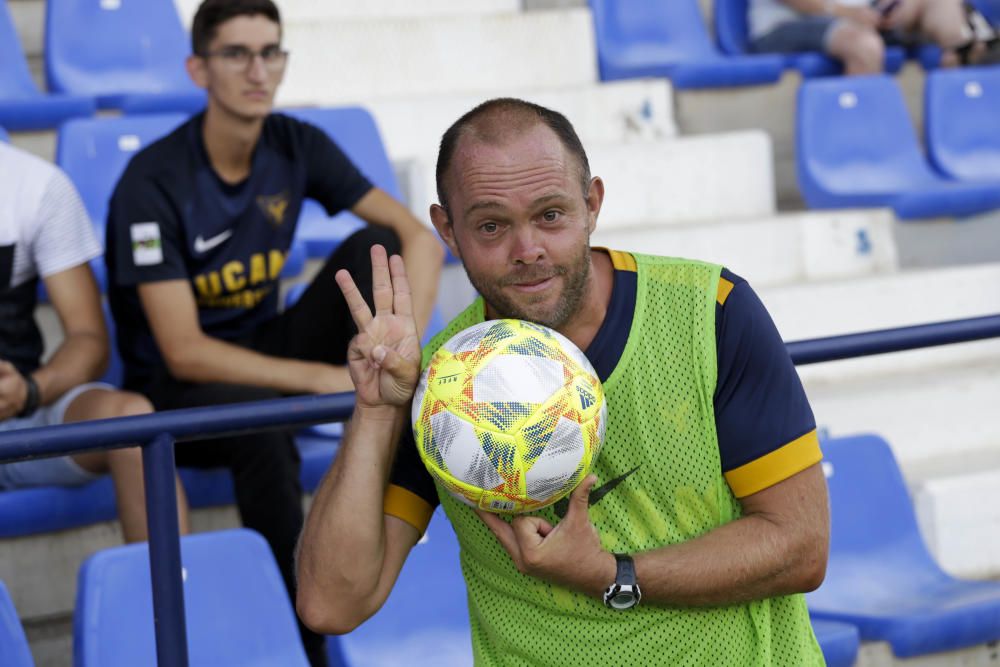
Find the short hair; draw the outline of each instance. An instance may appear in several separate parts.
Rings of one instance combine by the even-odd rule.
[[[193,19],[191,32],[192,48],[193,53],[197,55],[205,55],[212,40],[216,35],[218,26],[234,17],[262,15],[281,26],[280,12],[272,0],[204,0],[199,7]]]
[[[493,142],[519,129],[526,129],[525,121],[531,126],[541,124],[552,130],[568,153],[577,159],[583,193],[587,193],[591,179],[588,159],[584,147],[570,121],[561,113],[530,102],[514,98],[495,98],[482,103],[466,113],[451,125],[442,137],[436,168],[436,185],[440,205],[448,212],[447,199],[444,186],[444,179],[452,161],[460,139],[470,133],[487,142]],[[484,131],[483,122],[492,118],[519,121],[521,126],[516,122],[508,124],[500,133]]]

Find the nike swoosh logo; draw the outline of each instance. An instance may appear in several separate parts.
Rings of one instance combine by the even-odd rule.
[[[591,490],[588,500],[588,506],[593,506],[598,502],[606,495],[623,482],[630,476],[638,470],[640,466],[636,467],[610,480],[604,484]],[[569,504],[569,496],[558,501],[553,507],[555,513],[560,519],[564,518],[568,510]]]
[[[196,236],[194,243],[194,251],[200,254],[207,252],[221,244],[230,238],[234,231],[230,229],[208,239],[203,239],[200,235]]]

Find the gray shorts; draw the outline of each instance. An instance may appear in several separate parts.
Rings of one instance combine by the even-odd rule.
[[[834,27],[840,19],[835,17],[825,16],[806,16],[799,19],[785,22],[778,25],[770,31],[751,42],[750,48],[754,53],[784,53],[817,52],[827,53],[827,46]]]
[[[58,485],[63,486],[72,486],[81,485],[97,479],[101,476],[84,470],[68,456],[5,463],[0,463],[0,490],[6,490],[25,487]],[[67,392],[55,402],[50,405],[39,408],[33,415],[25,418],[12,418],[0,422],[0,432],[62,424],[67,407],[84,392],[95,389],[115,391],[115,387],[105,383],[87,383],[76,387]]]

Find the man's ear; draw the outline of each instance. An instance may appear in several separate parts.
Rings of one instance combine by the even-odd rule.
[[[430,214],[431,220],[435,228],[439,235],[449,248],[454,256],[460,258],[460,254],[454,236],[454,227],[445,208],[437,204],[432,204],[430,208]]]
[[[189,76],[196,86],[203,89],[207,89],[208,85],[208,80],[207,61],[202,57],[195,55],[189,55],[185,62],[185,67]]]
[[[593,233],[596,227],[597,221],[603,202],[605,192],[603,182],[598,176],[591,179],[587,194],[586,201],[588,212],[588,220],[589,232]]]

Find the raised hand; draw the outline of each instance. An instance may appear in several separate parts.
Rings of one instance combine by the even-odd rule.
[[[388,259],[385,247],[375,244],[371,249],[371,256],[375,313],[372,313],[349,273],[345,269],[336,273],[336,280],[344,296],[359,332],[350,343],[347,356],[350,375],[355,387],[357,404],[362,407],[403,406],[411,400],[419,377],[421,350],[412,307],[411,294],[402,257],[395,255]]]

